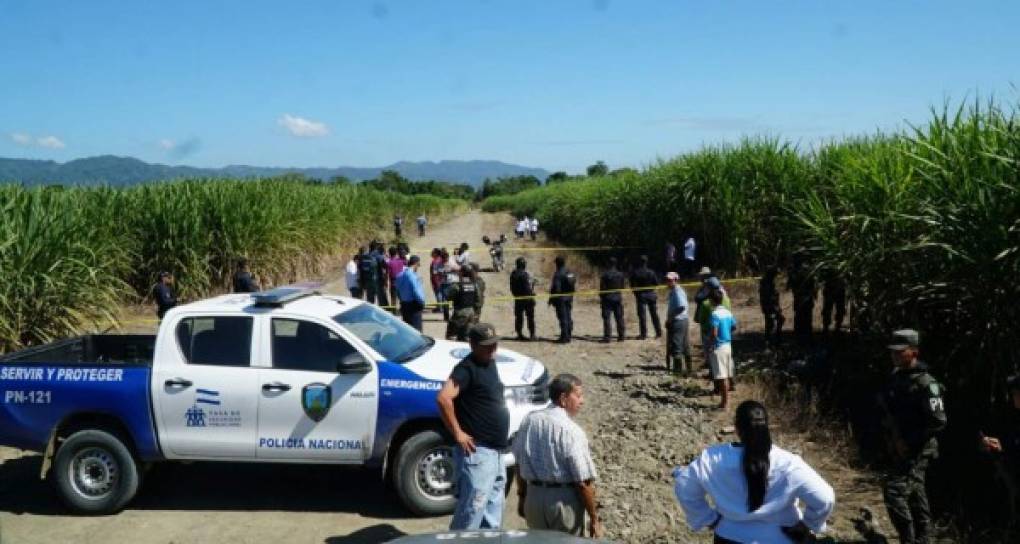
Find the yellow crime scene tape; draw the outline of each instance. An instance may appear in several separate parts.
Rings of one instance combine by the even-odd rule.
[[[614,289],[608,290],[587,290],[564,294],[541,293],[530,296],[515,296],[509,295],[485,297],[485,302],[496,302],[526,300],[535,300],[565,297],[579,297],[596,296],[604,294],[666,290],[668,285],[663,284],[651,287]],[[157,324],[161,321],[156,318],[136,318],[125,320],[118,320],[116,324],[111,324],[111,328],[120,327],[127,325]],[[719,281],[723,284],[741,283],[760,280],[760,277],[735,278]],[[451,301],[425,303],[424,308],[431,308],[452,305]],[[700,287],[701,282],[688,282],[677,284],[683,287]],[[381,309],[396,310],[400,307],[394,303],[389,305],[379,305]]]
[[[602,246],[559,247],[512,247],[508,246],[503,248],[505,252],[509,252],[513,251],[520,252],[565,251],[606,251],[621,250],[638,249],[635,247]],[[430,254],[433,248],[410,248],[411,254]],[[453,244],[452,247],[456,247],[460,244]],[[479,246],[483,248],[487,246]]]
[[[542,293],[529,296],[514,296],[510,295],[485,297],[485,302],[496,301],[534,300],[567,297],[590,296],[596,296],[604,294],[651,291],[667,289],[669,285],[664,284],[651,287],[614,289],[608,290],[587,290],[561,294]],[[748,277],[746,278],[737,278],[719,281],[723,284],[732,283],[740,283],[759,280],[761,277]],[[435,307],[453,304],[448,301],[442,302],[425,303],[424,307]],[[688,282],[677,284],[683,287],[700,287],[702,282]],[[397,305],[378,306],[385,309],[398,309]]]

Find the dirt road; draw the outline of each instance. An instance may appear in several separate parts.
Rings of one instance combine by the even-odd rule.
[[[281,542],[376,543],[396,536],[446,528],[449,518],[410,518],[393,493],[384,490],[375,472],[324,467],[268,465],[174,464],[157,465],[148,475],[138,498],[121,514],[105,517],[69,517],[48,485],[38,480],[39,457],[0,447],[0,529],[4,543],[67,542],[90,543]],[[502,345],[540,359],[554,372],[573,372],[585,383],[587,404],[578,420],[588,431],[600,473],[599,495],[608,536],[623,542],[709,542],[709,536],[689,534],[672,494],[670,470],[708,444],[733,438],[719,433],[733,418],[716,410],[705,380],[678,380],[662,372],[662,346],[657,340],[634,340],[637,330],[632,299],[625,300],[629,341],[600,345],[601,319],[595,298],[575,300],[575,341],[567,346],[551,343],[559,330],[552,310],[541,300],[537,313],[539,342],[504,341]],[[480,240],[482,235],[512,234],[512,219],[505,215],[472,212],[437,226],[411,246],[424,257],[433,246],[452,247],[463,240],[472,245],[473,258],[488,268],[488,256]],[[507,255],[508,266],[519,254],[528,257],[530,269],[546,280],[538,289],[547,290],[556,251],[517,251],[521,248],[553,245],[540,241],[519,243],[512,240]],[[489,300],[483,311],[482,320],[493,323],[502,335],[513,336],[512,302]],[[855,502],[881,511],[879,496],[870,483],[854,472],[845,491],[856,495]],[[508,295],[508,273],[483,273],[489,299]],[[578,256],[563,252],[582,279],[578,289],[595,287],[594,273]],[[425,313],[425,333],[441,338],[446,327],[439,314]],[[515,494],[511,492],[505,512],[506,526],[523,527],[516,513]],[[836,514],[836,534],[852,535],[845,508]],[[742,308],[737,314],[756,324],[759,318],[754,309]],[[346,294],[342,281],[331,281],[325,290]],[[834,462],[831,471],[845,471],[846,467]],[[800,441],[810,462],[814,453]]]

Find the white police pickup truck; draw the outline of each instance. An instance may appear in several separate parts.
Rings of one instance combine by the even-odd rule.
[[[434,396],[457,362],[469,353],[468,345],[427,338],[374,305],[346,297],[326,296],[301,288],[281,288],[263,293],[226,295],[174,308],[166,314],[156,335],[90,335],[27,349],[0,357],[0,445],[44,452],[42,475],[53,480],[60,496],[74,511],[99,514],[119,511],[135,496],[147,464],[163,460],[343,464],[373,466],[392,483],[405,506],[419,516],[452,512],[452,443],[441,423]],[[541,362],[501,348],[495,356],[499,374],[506,387],[511,436],[527,413],[547,405],[548,374]]]

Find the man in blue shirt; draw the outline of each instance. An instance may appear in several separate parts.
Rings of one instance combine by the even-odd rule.
[[[735,372],[735,368],[732,350],[732,333],[737,325],[735,318],[728,308],[723,304],[723,292],[718,289],[713,289],[709,296],[715,307],[711,314],[710,321],[711,325],[710,354],[710,364],[717,388],[721,395],[720,409],[726,409],[728,402],[729,392],[732,386],[732,380]]]
[[[666,275],[668,290],[668,300],[666,326],[668,331],[667,368],[674,372],[689,375],[694,373],[688,333],[689,325],[688,300],[683,287],[678,284],[679,276],[676,272],[671,271]]]
[[[417,330],[422,332],[422,313],[425,302],[425,296],[421,281],[417,274],[421,259],[416,255],[412,255],[405,269],[397,277],[395,281],[397,294],[400,300],[400,310],[403,320]]]

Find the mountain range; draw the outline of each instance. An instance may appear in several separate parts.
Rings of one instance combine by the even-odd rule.
[[[549,174],[546,170],[487,160],[458,161],[453,160],[414,162],[403,161],[380,167],[327,167],[297,168],[232,165],[220,168],[202,168],[148,163],[135,158],[104,155],[73,160],[63,163],[46,160],[0,158],[0,182],[14,182],[29,185],[59,184],[66,185],[96,185],[125,186],[147,182],[196,177],[225,178],[267,177],[293,173],[325,181],[340,175],[356,182],[376,178],[384,170],[395,170],[406,178],[416,181],[431,180],[469,184],[478,188],[486,178],[495,179],[499,177],[532,175],[544,180]]]

